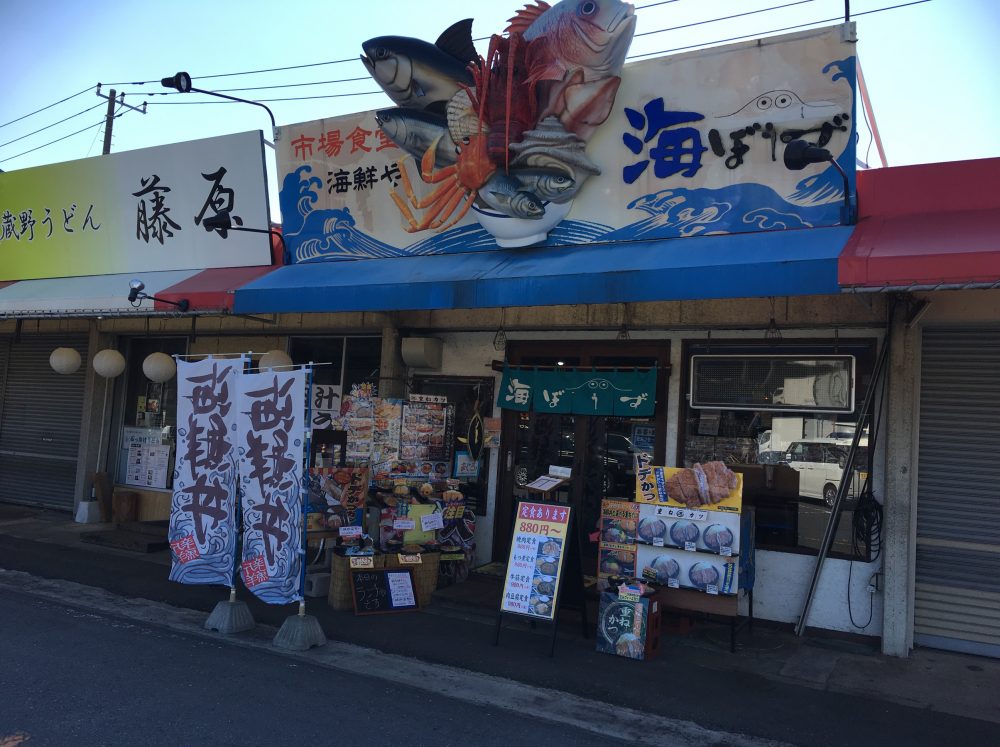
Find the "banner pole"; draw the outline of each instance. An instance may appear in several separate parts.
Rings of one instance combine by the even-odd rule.
[[[248,631],[254,628],[255,622],[246,602],[238,600],[236,584],[242,557],[242,542],[244,523],[241,498],[242,490],[240,485],[238,464],[234,463],[234,479],[233,524],[235,535],[229,594],[229,599],[218,603],[203,626],[209,630],[214,630],[223,634],[231,634]],[[250,352],[242,360],[242,368],[234,371],[237,379],[248,371],[250,359]],[[208,359],[215,360],[217,356],[209,354]]]
[[[301,597],[299,615],[305,615],[305,590],[307,551],[308,546],[307,511],[309,504],[309,458],[311,451],[311,425],[312,421],[311,412],[311,391],[313,376],[313,364],[310,360],[306,377],[305,394],[306,398],[305,417],[306,430],[303,442],[304,446],[302,458],[303,467],[302,480],[302,494],[301,527],[302,533],[300,586],[299,593]]]
[[[311,391],[313,375],[313,369],[311,361],[306,368],[306,431],[303,441],[303,452],[302,457],[303,471],[301,485],[301,529],[302,545],[300,549],[301,570],[299,592],[300,596],[298,614],[289,616],[284,622],[273,640],[273,646],[290,650],[304,651],[314,646],[326,645],[327,639],[317,618],[306,614],[305,591],[307,544],[308,539],[306,513],[309,502],[308,496],[309,492],[308,460],[311,444]]]

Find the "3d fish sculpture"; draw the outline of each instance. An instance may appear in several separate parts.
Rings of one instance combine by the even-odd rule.
[[[544,220],[550,205],[563,205],[562,216],[588,177],[601,172],[586,153],[586,142],[611,113],[620,82],[620,73],[635,30],[634,7],[620,0],[564,0],[552,6],[540,0],[517,11],[502,35],[492,35],[485,58],[476,54],[472,43],[470,18],[452,25],[434,44],[406,37],[384,36],[364,42],[362,60],[372,76],[399,107],[378,112],[376,119],[385,135],[419,162],[419,179],[435,187],[424,197],[418,197],[407,169],[401,169],[401,186],[391,194],[410,232],[429,230],[443,231],[459,222],[472,207],[531,223]]]

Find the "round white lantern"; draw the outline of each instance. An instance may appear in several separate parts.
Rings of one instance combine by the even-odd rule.
[[[258,368],[261,372],[277,368],[288,367],[292,365],[292,359],[288,354],[280,350],[271,350],[263,354],[259,362]]]
[[[79,370],[81,363],[81,357],[79,352],[72,348],[60,347],[52,351],[49,361],[51,368],[59,374],[67,375],[72,374]]]
[[[105,349],[98,352],[94,357],[92,362],[92,366],[96,373],[105,378],[114,378],[120,375],[124,370],[126,366],[126,362],[124,356],[118,351],[114,349]]]
[[[144,360],[142,366],[144,375],[150,380],[156,383],[165,383],[174,377],[176,373],[176,365],[172,357],[164,353],[158,352],[148,355]]]

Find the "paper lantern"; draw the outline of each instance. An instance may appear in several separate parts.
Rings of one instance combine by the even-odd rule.
[[[124,370],[126,366],[126,362],[124,357],[119,351],[112,349],[105,349],[98,352],[93,358],[92,365],[96,373],[105,378],[109,379],[119,376]]]
[[[72,374],[79,370],[81,363],[81,357],[79,352],[72,348],[61,347],[54,349],[50,356],[49,362],[52,369],[59,374],[67,375]]]
[[[156,383],[164,383],[173,378],[176,373],[176,365],[173,359],[169,355],[158,352],[147,356],[143,362],[142,367],[144,375],[150,380]]]
[[[280,350],[271,350],[263,354],[259,362],[258,367],[260,371],[271,370],[275,368],[287,367],[292,365],[292,359],[288,354]]]

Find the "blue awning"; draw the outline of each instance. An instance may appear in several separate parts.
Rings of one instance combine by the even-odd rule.
[[[849,227],[773,231],[641,242],[483,251],[470,253],[311,263],[283,267],[236,290],[235,313],[420,310],[583,304],[827,294],[839,294],[837,278],[838,258],[853,229]]]

